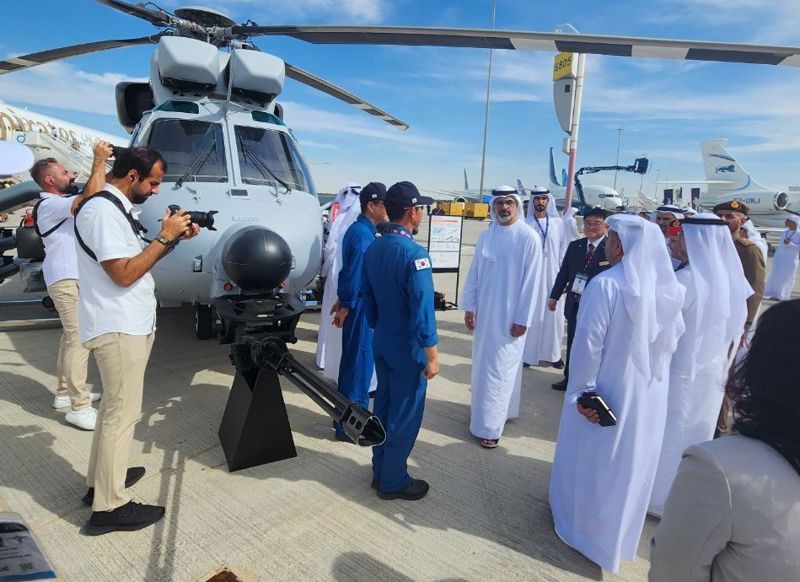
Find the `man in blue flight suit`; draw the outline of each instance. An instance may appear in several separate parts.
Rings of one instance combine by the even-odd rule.
[[[431,261],[425,249],[414,242],[413,238],[425,213],[425,206],[432,203],[432,199],[420,195],[416,187],[411,182],[399,182],[388,189],[385,205],[391,224],[380,238],[369,247],[364,260],[363,302],[368,323],[374,330],[374,355],[378,382],[374,410],[386,429],[387,436],[384,444],[373,448],[373,485],[381,499],[419,500],[427,494],[430,486],[425,481],[411,478],[407,471],[407,459],[414,445],[421,424],[428,380],[436,376],[439,370]]]
[[[338,277],[337,300],[330,313],[334,314],[333,324],[342,329],[342,348],[338,379],[338,390],[349,400],[367,409],[369,405],[369,390],[374,370],[373,333],[365,317],[361,295],[365,253],[376,238],[378,224],[386,221],[387,217],[385,208],[386,188],[384,184],[372,181],[360,191],[361,213],[345,233],[342,243],[342,267]],[[337,440],[350,442],[349,436],[334,422]]]

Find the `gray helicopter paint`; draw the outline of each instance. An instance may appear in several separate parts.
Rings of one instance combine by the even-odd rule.
[[[145,113],[132,136],[134,145],[148,145],[153,126],[164,120],[181,120],[220,124],[226,178],[220,182],[203,181],[190,175],[179,187],[174,177],[161,184],[159,194],[142,205],[141,221],[153,237],[160,229],[160,220],[168,204],[179,204],[184,210],[218,211],[214,223],[216,231],[203,229],[196,238],[181,243],[153,268],[159,302],[163,305],[174,305],[184,302],[210,303],[217,296],[240,293],[236,287],[228,291],[223,288],[230,280],[223,268],[221,255],[227,241],[239,230],[256,224],[273,230],[287,242],[293,254],[293,268],[285,283],[284,292],[299,292],[311,282],[319,270],[322,251],[322,212],[305,162],[301,164],[311,192],[285,188],[279,185],[250,183],[242,177],[235,133],[235,127],[250,127],[281,134],[299,150],[291,133],[285,126],[254,120],[252,111],[274,111],[274,100],[268,104],[254,103],[239,99],[229,103],[217,97],[227,92],[226,67],[231,56],[226,53],[211,54],[207,49],[218,50],[209,45],[192,39],[165,37],[151,59],[151,81],[156,109]],[[263,53],[250,53],[256,58],[240,64],[232,82],[240,81],[250,90],[266,87],[265,93],[279,91],[283,83],[282,69],[274,65],[281,60]],[[171,76],[208,85],[215,79],[217,84],[205,91],[175,90],[160,83],[165,74]],[[169,101],[187,101],[197,105],[199,114],[159,110],[159,106]],[[270,66],[258,67],[258,58]],[[266,75],[260,86],[258,74]]]

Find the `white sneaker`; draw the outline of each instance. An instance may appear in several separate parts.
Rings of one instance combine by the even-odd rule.
[[[95,427],[97,416],[97,411],[92,407],[79,411],[70,411],[66,413],[65,418],[66,422],[84,430],[91,431],[95,429]]]
[[[64,408],[71,405],[71,399],[68,395],[64,396],[58,395],[54,397],[53,408],[55,409]],[[101,399],[102,393],[90,393],[91,401],[92,403]]]

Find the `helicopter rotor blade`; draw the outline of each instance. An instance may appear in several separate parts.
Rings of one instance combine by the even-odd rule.
[[[403,131],[409,128],[407,124],[375,106],[361,99],[353,94],[318,77],[304,70],[298,68],[288,63],[285,63],[286,76],[313,88],[317,89],[323,92],[347,103],[369,114],[379,118]]]
[[[619,56],[660,58],[669,59],[778,65],[800,67],[800,48],[748,44],[616,36],[517,31],[486,29],[454,29],[358,26],[268,26],[238,25],[225,30],[227,34],[246,35],[288,36],[314,44],[351,44],[460,47],[581,53]]]
[[[171,15],[162,10],[152,10],[145,7],[141,4],[137,5],[131,4],[117,0],[95,0],[95,1],[122,12],[146,20],[156,26],[166,26],[170,24]]]
[[[159,38],[165,33],[160,33],[142,37],[91,42],[48,50],[17,57],[11,57],[0,61],[0,75],[37,66],[69,57],[77,56],[111,49],[158,43]]]

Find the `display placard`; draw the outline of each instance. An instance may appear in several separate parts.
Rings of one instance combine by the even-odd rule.
[[[463,223],[463,216],[431,215],[430,220],[429,245],[432,267],[434,272],[449,272],[458,271],[460,264],[461,242]]]

